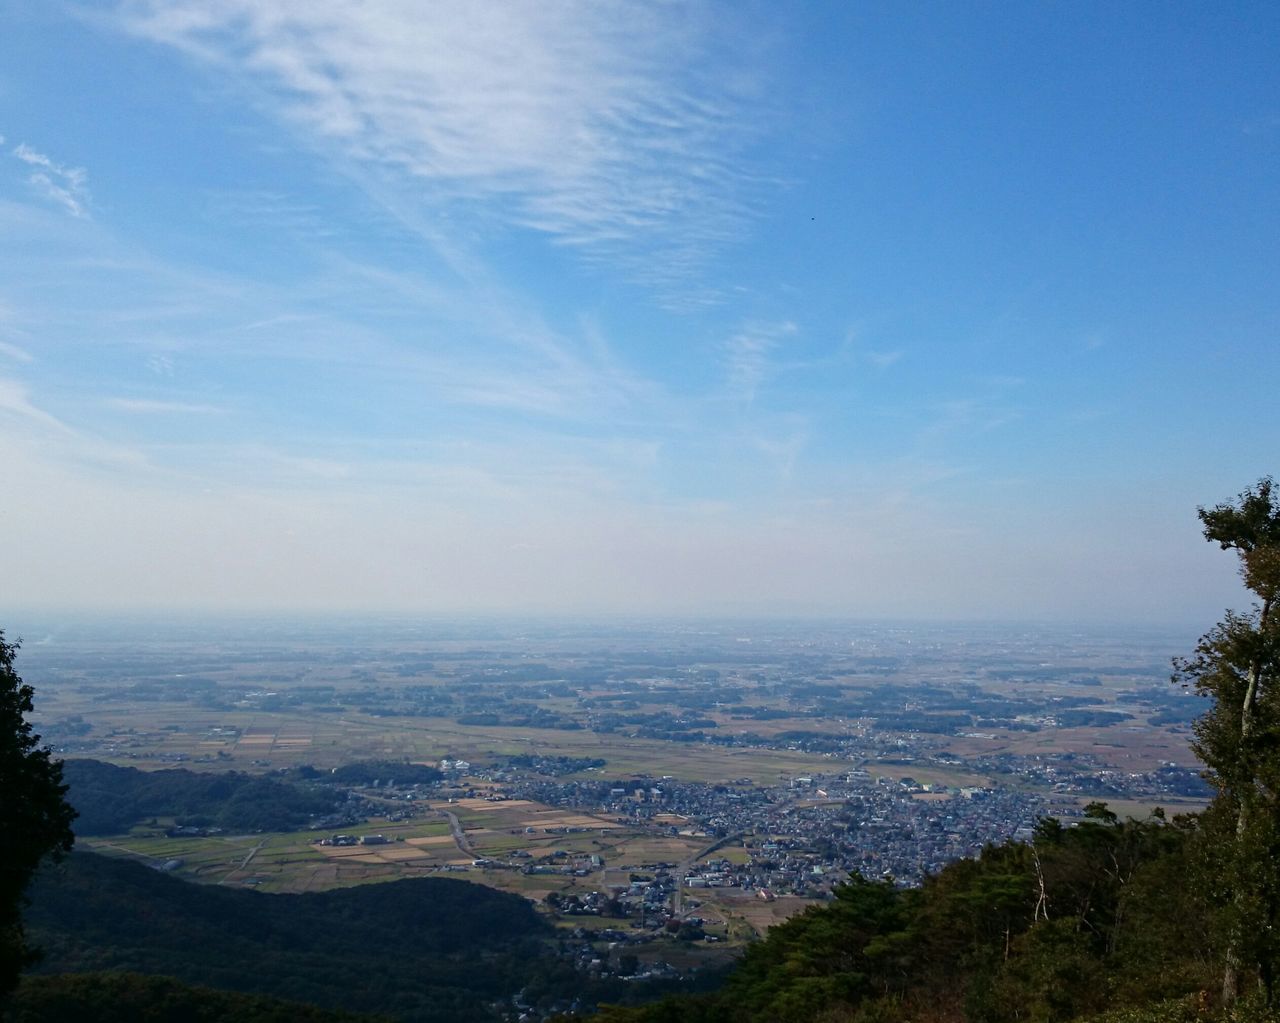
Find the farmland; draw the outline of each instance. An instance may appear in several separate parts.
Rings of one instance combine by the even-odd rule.
[[[1028,827],[1040,813],[1071,817],[1090,799],[1110,800],[1127,812],[1194,809],[1204,801],[1186,739],[1199,702],[1164,682],[1176,636],[1060,633],[753,623],[705,628],[447,626],[256,624],[186,631],[171,625],[67,628],[28,645],[27,670],[38,686],[37,728],[61,754],[141,767],[270,775],[319,774],[358,761],[448,766],[446,781],[431,789],[406,793],[365,785],[358,820],[341,828],[342,843],[324,829],[264,828],[261,833],[177,835],[166,818],[82,840],[104,852],[159,863],[199,882],[298,892],[444,872],[544,901],[607,892],[640,917],[686,884],[682,877],[645,886],[634,879],[686,874],[705,918],[722,920],[725,937],[758,930],[824,893],[850,869],[910,878]]]

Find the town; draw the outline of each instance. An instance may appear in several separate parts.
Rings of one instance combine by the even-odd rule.
[[[249,832],[172,819],[85,841],[113,855],[135,855],[192,879],[288,893],[440,871],[524,895],[557,918],[625,935],[621,945],[734,946],[830,893],[853,872],[912,886],[947,863],[1012,839],[1028,839],[1044,816],[1076,821],[1090,803],[1107,802],[1120,814],[1193,812],[1209,794],[1188,748],[1189,727],[1202,701],[1165,681],[1179,636],[819,624],[717,624],[698,630],[496,627],[419,635],[383,624],[379,630],[261,630],[249,639],[211,627],[199,641],[158,645],[123,632],[109,661],[93,634],[32,647],[32,669],[42,675],[37,726],[59,755],[145,768],[244,773],[338,794],[328,812],[276,820],[260,814]],[[637,965],[607,957],[592,968],[628,976],[689,968],[649,947]],[[585,968],[600,959],[601,938],[574,953]]]

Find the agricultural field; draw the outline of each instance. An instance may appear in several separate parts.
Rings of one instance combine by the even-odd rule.
[[[1102,798],[1123,814],[1194,811],[1206,800],[1187,741],[1200,702],[1167,684],[1168,656],[1183,649],[1177,637],[939,629],[779,624],[689,629],[510,629],[491,624],[449,630],[351,624],[310,630],[265,623],[242,635],[211,629],[166,639],[164,631],[56,635],[24,648],[25,669],[37,687],[37,728],[60,754],[137,767],[284,776],[370,761],[450,766],[447,782],[391,821],[379,815],[407,808],[367,790],[366,822],[338,829],[359,844],[319,844],[315,830],[167,839],[165,821],[83,841],[104,852],[165,864],[194,881],[294,893],[441,872],[542,900],[550,896],[622,891],[659,871],[733,874],[670,902],[678,914],[699,903],[727,940],[758,932],[821,896],[851,869],[911,879],[988,843],[1027,833],[1040,813],[1072,817],[1088,802]]]
[[[265,891],[298,892],[441,871],[472,877],[492,886],[529,895],[570,887],[627,886],[630,871],[652,869],[656,863],[679,861],[707,845],[707,838],[660,837],[595,816],[567,812],[528,801],[474,798],[414,807],[419,816],[402,822],[373,818],[366,823],[342,828],[342,834],[358,840],[377,835],[386,841],[375,844],[321,845],[327,834],[315,831],[193,837],[166,837],[169,819],[136,827],[124,835],[81,838],[81,846],[109,855],[137,858],[156,865],[181,861],[174,873],[204,883],[251,885]],[[525,875],[514,869],[476,862],[486,860],[536,864],[564,860],[589,869],[579,877],[550,874]],[[461,848],[450,827],[449,815],[459,821],[466,848]],[[592,868],[590,856],[601,862]]]
[[[813,900],[784,895],[768,900],[752,893],[745,893],[731,889],[722,889],[709,893],[700,892],[696,901],[700,903],[694,911],[713,921],[721,922],[731,940],[749,939],[762,934],[771,927],[815,904]]]

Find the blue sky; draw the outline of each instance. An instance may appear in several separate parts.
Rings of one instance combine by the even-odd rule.
[[[838,614],[867,617],[1099,619],[1196,622],[1245,603],[1230,558],[1200,540],[1193,511],[1277,469],[1280,282],[1280,10],[1273,4],[446,3],[229,0],[0,3],[0,445],[7,483],[0,507],[0,568],[11,607]]]

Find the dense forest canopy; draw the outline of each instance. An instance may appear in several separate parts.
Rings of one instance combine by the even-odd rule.
[[[41,747],[27,716],[32,712],[33,689],[22,681],[14,666],[18,645],[7,643],[0,630],[0,1002],[14,985],[21,967],[31,961],[32,954],[25,941],[21,913],[23,893],[42,859],[51,854],[57,855],[70,849],[73,841],[71,822],[75,815],[65,799],[61,763],[53,759],[49,751]]]
[[[32,887],[28,923],[30,934],[45,952],[39,973],[127,970],[172,976],[188,983],[309,1002],[329,1008],[385,1013],[426,1023],[491,1019],[488,1003],[529,985],[565,983],[564,969],[542,947],[550,928],[526,899],[452,878],[421,878],[297,895],[266,895],[243,889],[189,883],[133,862],[79,852],[41,874]]]
[[[121,834],[143,820],[156,817],[174,817],[181,823],[193,823],[243,831],[284,830],[305,826],[312,817],[332,813],[343,797],[331,789],[236,772],[207,773],[180,769],[145,771],[89,759],[75,759],[64,763],[64,776],[68,786],[67,798],[79,813],[74,829],[78,835]]]

